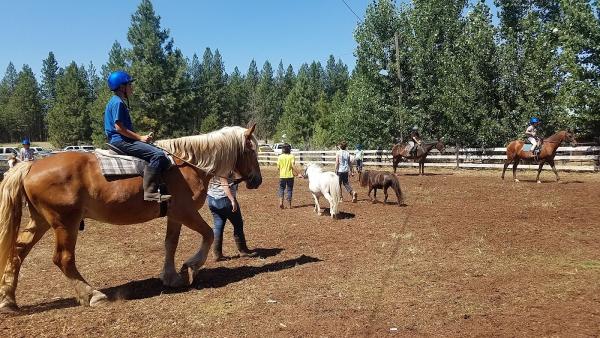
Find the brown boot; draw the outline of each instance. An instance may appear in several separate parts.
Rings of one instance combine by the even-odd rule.
[[[146,166],[144,170],[143,181],[144,196],[144,200],[147,201],[162,202],[170,200],[171,195],[161,195],[159,188],[159,184],[160,170],[156,169]]]
[[[357,202],[357,194],[354,190],[352,193],[352,202],[355,203]]]
[[[234,237],[236,245],[241,257],[254,257],[258,256],[258,253],[254,251],[250,251],[247,246],[245,238],[245,235],[237,236],[234,235]]]
[[[214,240],[212,249],[214,258],[212,259],[216,262],[225,260],[225,258],[222,253],[222,244],[223,240],[222,235],[214,238],[216,239]]]
[[[292,204],[291,200],[286,201],[288,202],[288,208],[291,209],[292,208]]]
[[[280,209],[284,209],[284,199],[282,196],[279,200],[279,207]]]

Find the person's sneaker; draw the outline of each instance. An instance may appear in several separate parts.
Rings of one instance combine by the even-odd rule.
[[[352,197],[352,202],[355,203],[357,202],[357,193],[355,192],[353,192]]]

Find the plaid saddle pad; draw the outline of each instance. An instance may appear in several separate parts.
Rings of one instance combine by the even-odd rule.
[[[143,176],[144,167],[149,163],[136,157],[128,156],[118,155],[106,150],[96,149],[94,152],[98,160],[103,176],[136,175]]]

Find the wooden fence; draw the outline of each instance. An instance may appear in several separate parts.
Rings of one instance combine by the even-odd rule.
[[[457,149],[448,147],[441,154],[437,149],[432,150],[427,158],[425,166],[430,167],[459,168],[474,168],[501,169],[506,158],[505,148],[461,148]],[[557,170],[591,172],[600,170],[600,146],[579,146],[575,147],[559,147],[555,159]],[[319,150],[317,151],[304,151],[292,152],[296,157],[296,163],[303,164],[309,162],[317,163],[327,166],[335,166],[335,150]],[[364,166],[392,168],[392,158],[390,150],[364,150]],[[276,165],[278,154],[269,152],[267,153],[259,153],[259,163],[266,165]],[[518,168],[529,169],[537,169],[538,165],[526,160],[522,160]],[[419,164],[410,161],[400,162],[398,167],[415,167]],[[543,167],[547,170],[551,168],[547,165]],[[355,151],[350,151],[352,156]]]

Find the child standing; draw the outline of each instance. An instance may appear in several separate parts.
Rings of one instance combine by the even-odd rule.
[[[354,204],[357,200],[357,193],[353,189],[348,180],[348,175],[350,174],[354,176],[353,170],[350,161],[350,155],[347,149],[347,144],[344,140],[339,146],[340,150],[336,153],[336,172],[339,178],[340,187],[343,185],[348,193],[352,196],[352,201]]]
[[[295,157],[291,153],[291,144],[284,143],[282,150],[282,154],[278,156],[277,167],[279,171],[279,175],[280,179],[278,192],[279,202],[279,206],[282,210],[284,207],[284,193],[287,188],[287,194],[286,198],[288,202],[288,208],[291,208],[292,202],[292,198],[294,182],[294,178],[296,170],[294,166],[295,166]]]
[[[357,144],[356,146],[355,159],[356,165],[356,169],[360,180],[360,174],[362,173],[363,165],[363,158],[364,154],[362,145],[361,144]]]

